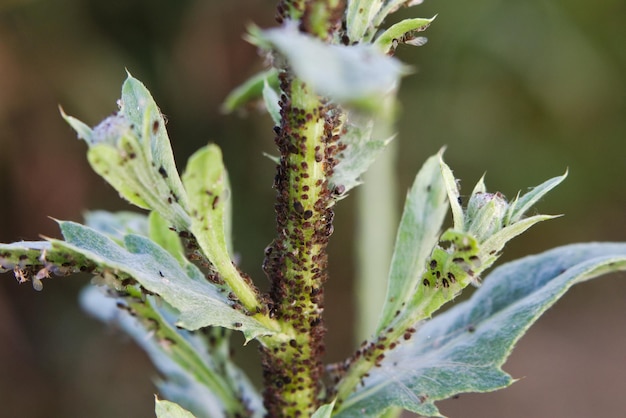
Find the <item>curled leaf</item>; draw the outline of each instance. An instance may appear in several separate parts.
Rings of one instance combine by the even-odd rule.
[[[187,205],[186,194],[176,168],[170,143],[165,127],[165,120],[149,92],[144,85],[129,74],[123,85],[119,112],[107,118],[93,129],[73,117],[62,114],[65,119],[89,145],[88,159],[94,170],[106,180],[126,199],[140,208],[155,210],[176,227],[181,230],[186,229],[190,221],[186,211]]]

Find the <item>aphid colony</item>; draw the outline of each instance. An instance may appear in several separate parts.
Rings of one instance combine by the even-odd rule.
[[[443,246],[438,246],[433,250],[431,258],[427,263],[426,271],[423,275],[422,282],[423,286],[434,289],[456,287],[460,290],[468,284],[467,279],[471,282],[477,284],[478,280],[476,276],[476,269],[480,268],[481,264],[479,256],[479,247],[475,238],[467,234],[449,229],[441,237],[440,242]]]

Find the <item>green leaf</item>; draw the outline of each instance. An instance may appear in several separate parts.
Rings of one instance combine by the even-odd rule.
[[[460,193],[458,184],[450,168],[443,160],[443,149],[439,154],[440,156],[439,161],[443,178],[447,192],[453,218],[454,229],[460,231],[465,230],[465,218],[462,206],[460,200]]]
[[[120,195],[131,203],[143,209],[149,209],[154,206],[160,206],[160,200],[151,192],[145,194],[146,184],[151,181],[144,182],[145,176],[140,177],[136,174],[142,174],[144,164],[136,164],[134,156],[130,161],[120,154],[123,154],[135,156],[138,148],[134,146],[133,139],[124,138],[119,142],[127,144],[126,151],[122,152],[108,144],[97,144],[89,148],[87,155],[88,160],[94,171],[106,180],[112,187],[118,191]]]
[[[517,342],[534,322],[573,285],[617,270],[626,270],[626,244],[614,243],[591,243],[565,246],[509,263],[495,269],[468,301],[459,304],[421,326],[409,341],[403,342],[393,350],[387,352],[379,367],[371,369],[363,384],[341,406],[335,417],[377,417],[390,406],[398,406],[425,416],[441,416],[433,402],[451,397],[458,393],[494,391],[512,384],[515,380],[500,368]]]
[[[333,402],[320,406],[312,416],[311,418],[329,418],[332,416],[332,412],[335,404],[334,400]]]
[[[273,88],[278,88],[278,74],[277,70],[272,68],[268,70],[260,72],[251,77],[241,85],[232,91],[227,97],[222,105],[222,111],[226,113],[230,113],[240,108],[249,103],[262,97],[264,86],[266,82]]]
[[[386,0],[385,3],[376,16],[372,22],[373,26],[377,28],[385,19],[388,15],[394,13],[402,7],[406,8],[415,6],[421,4],[424,0]]]
[[[192,217],[191,230],[203,252],[213,265],[221,277],[246,308],[252,312],[259,304],[255,290],[249,285],[234,264],[229,254],[225,229],[226,215],[225,206],[230,197],[227,175],[223,164],[221,151],[218,146],[211,144],[202,148],[190,157],[183,178],[184,183],[189,195],[190,210]]]
[[[185,192],[175,164],[170,141],[165,126],[166,122],[157,105],[147,88],[138,80],[129,75],[122,88],[122,105],[120,110],[132,124],[141,124],[141,140],[145,156],[157,171],[169,188],[169,195],[176,197],[183,208],[185,207]]]
[[[557,186],[568,176],[567,170],[563,175],[552,178],[535,187],[521,197],[517,196],[509,205],[509,210],[504,220],[505,225],[512,224],[519,221],[525,213],[547,193]]]
[[[426,30],[435,18],[434,17],[430,19],[421,18],[407,19],[401,21],[393,25],[379,36],[374,43],[383,53],[387,53],[395,49],[395,42],[412,44],[410,43],[416,39],[416,33]]]
[[[155,397],[155,411],[157,418],[195,418],[195,416],[178,405],[172,402],[168,401],[162,401]]]
[[[531,227],[540,222],[552,219],[559,217],[559,215],[537,215],[527,218],[525,218],[511,225],[505,227],[497,233],[493,235],[481,244],[481,253],[480,257],[482,270],[489,268],[497,259],[499,257],[499,253],[508,241],[524,232]]]
[[[188,271],[182,268],[177,260],[165,250],[147,238],[139,235],[127,235],[124,239],[124,248],[105,236],[90,228],[71,222],[60,222],[61,229],[66,241],[51,240],[53,247],[81,254],[111,274],[126,274],[141,284],[143,288],[158,295],[180,312],[178,325],[193,331],[206,326],[218,326],[242,331],[247,340],[263,335],[273,334],[270,330],[256,320],[233,308],[227,297],[213,284],[195,275],[190,275]]]
[[[83,123],[72,117],[62,114],[65,119],[89,145],[88,159],[94,170],[106,180],[126,199],[140,208],[156,210],[175,227],[181,230],[186,229],[190,221],[186,211],[186,195],[176,168],[170,143],[165,127],[165,120],[149,92],[144,85],[129,74],[123,85],[119,112],[107,118],[92,130]]]
[[[179,236],[176,231],[171,230],[169,223],[158,214],[158,212],[152,211],[148,217],[149,233],[149,237],[157,244],[166,250],[183,266],[187,265],[189,262],[185,257],[185,251]]]
[[[327,44],[314,37],[303,34],[293,27],[289,25],[279,28],[267,30],[253,34],[260,38],[259,45],[269,44],[285,57],[296,75],[303,81],[311,86],[319,94],[330,98],[339,103],[370,111],[377,110],[384,97],[394,93],[402,76],[408,74],[408,67],[397,60],[382,53],[375,46],[366,44],[348,46]]]
[[[262,94],[264,100],[265,106],[273,121],[275,125],[280,125],[281,121],[280,109],[279,100],[279,96],[275,89],[265,80]]]
[[[392,257],[387,294],[382,316],[377,328],[379,332],[391,323],[398,311],[404,311],[406,303],[411,300],[416,290],[422,287],[422,276],[426,269],[426,261],[430,256],[439,239],[440,230],[447,211],[447,199],[446,186],[442,177],[439,162],[439,154],[427,160],[417,175],[412,187],[408,194],[398,230],[394,252]]]
[[[349,0],[346,9],[346,20],[347,34],[351,43],[361,41],[368,31],[374,31],[377,29],[371,24],[375,17],[383,6],[384,0]]]
[[[77,134],[79,139],[86,141],[90,145],[94,143],[93,134],[93,130],[87,125],[81,121],[74,117],[70,116],[66,114],[61,106],[59,106],[59,110],[62,116],[67,123],[75,130]]]

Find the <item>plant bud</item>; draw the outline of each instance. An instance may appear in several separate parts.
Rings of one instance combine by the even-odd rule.
[[[478,242],[483,242],[491,236],[501,230],[504,226],[503,221],[509,205],[504,196],[500,192],[492,193],[478,192],[471,195],[465,215],[465,223],[468,232],[477,238]]]

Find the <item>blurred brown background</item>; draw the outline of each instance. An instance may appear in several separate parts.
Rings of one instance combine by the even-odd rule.
[[[168,127],[179,166],[197,148],[212,140],[223,148],[235,192],[235,240],[244,267],[262,287],[266,284],[260,268],[263,250],[273,237],[273,165],[260,153],[273,151],[270,118],[252,112],[245,117],[220,115],[219,104],[231,88],[262,67],[260,57],[240,38],[248,22],[272,26],[274,1],[144,0],[118,1],[82,0],[0,0],[0,238],[3,242],[59,235],[51,218],[80,220],[82,211],[96,208],[129,209],[101,179],[91,172],[84,158],[85,147],[59,116],[57,106],[93,125],[114,111],[126,68],[149,87],[169,121]],[[404,110],[400,124],[399,188],[405,191],[422,162],[446,143],[448,160],[468,192],[486,169],[488,187],[513,197],[516,192],[570,169],[569,179],[537,207],[542,213],[566,213],[565,217],[541,225],[510,244],[504,257],[509,259],[574,241],[626,240],[626,144],[626,51],[624,47],[626,3],[619,0],[569,0],[512,2],[481,0],[426,3],[402,15],[438,18],[428,31],[429,44],[420,48],[400,48],[399,55],[419,71],[405,80],[401,96]],[[19,286],[9,274],[0,279],[0,417],[153,417],[153,369],[142,353],[123,338],[88,317],[79,309],[76,296],[88,277],[47,280],[43,292],[36,292],[28,285]],[[623,393],[626,388],[626,279],[624,273],[578,286],[547,313],[520,343],[504,369],[522,380],[506,390],[490,394],[466,395],[440,404],[443,412],[452,417],[626,417]],[[352,251],[354,207],[353,196],[338,206],[327,296],[329,361],[337,360],[351,352]],[[242,362],[255,363],[256,354],[253,348],[238,355]]]

